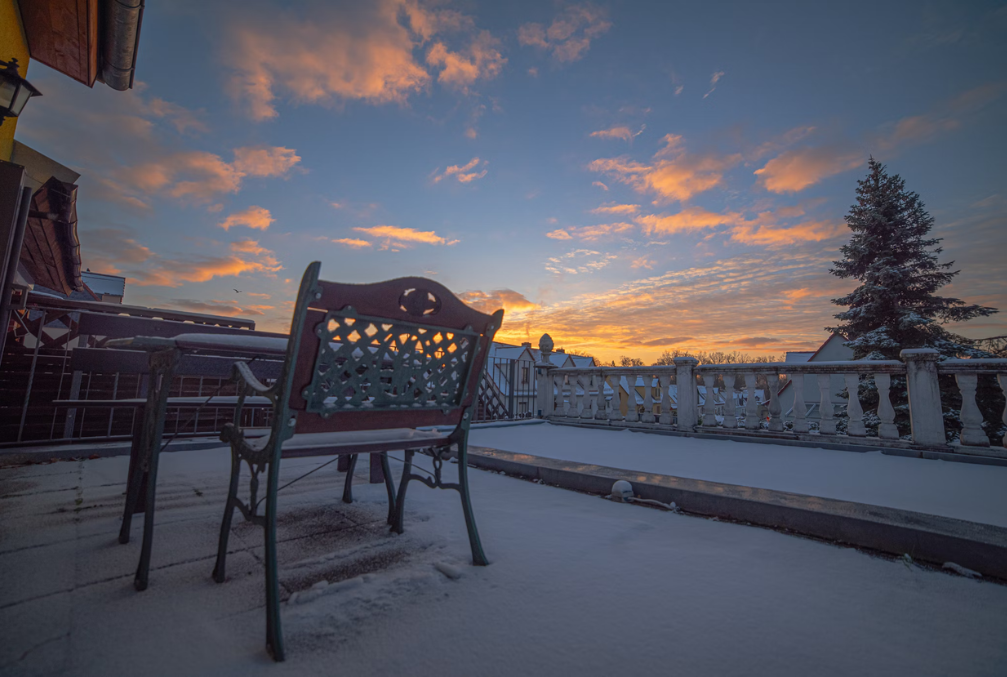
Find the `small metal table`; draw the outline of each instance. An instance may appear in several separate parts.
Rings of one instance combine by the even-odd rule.
[[[144,512],[144,527],[141,554],[134,582],[136,590],[143,590],[147,588],[153,532],[157,471],[172,379],[181,356],[186,353],[209,352],[234,356],[236,361],[259,357],[283,358],[287,349],[287,339],[278,337],[249,336],[193,333],[180,335],[170,338],[141,336],[107,341],[106,345],[111,348],[141,350],[149,353],[150,374],[146,405],[143,409],[139,443],[134,445],[131,453],[126,501],[119,541],[126,544],[129,540],[132,515],[137,512]]]

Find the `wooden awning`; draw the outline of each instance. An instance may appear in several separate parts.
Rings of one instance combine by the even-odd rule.
[[[82,290],[80,248],[77,232],[77,221],[76,206],[77,186],[52,177],[33,194],[20,260],[27,269],[35,283],[67,295],[76,290]]]

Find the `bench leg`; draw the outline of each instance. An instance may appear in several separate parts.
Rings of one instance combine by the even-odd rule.
[[[279,589],[277,565],[276,526],[279,464],[274,457],[274,462],[269,463],[269,473],[265,520],[265,554],[266,578],[267,648],[275,661],[283,661],[285,657],[279,605]]]
[[[396,512],[396,502],[395,489],[390,469],[387,453],[381,453],[380,456],[381,467],[383,472],[385,484],[388,496],[389,507],[388,512],[387,523],[390,525],[394,524]]]
[[[486,567],[489,563],[483,550],[476,525],[470,498],[467,470],[467,438],[459,442],[458,464],[459,490],[463,507],[464,516],[471,548],[473,564]]]
[[[141,554],[134,581],[135,590],[144,591],[148,585],[149,570],[154,526],[156,483],[159,458],[159,449],[155,448],[150,451],[149,469],[147,475],[146,509],[144,513],[144,528],[142,541]]]
[[[409,450],[404,452],[404,464],[397,497],[394,504],[395,515],[391,529],[396,533],[403,534],[404,501],[406,492],[410,478],[414,451]]]
[[[140,458],[139,459],[141,442],[135,434],[131,445],[126,496],[124,510],[119,537],[119,543],[124,544],[128,543],[130,538],[132,514],[138,512],[137,508],[143,483],[143,475]]]
[[[240,473],[240,458],[232,449],[232,467],[228,497],[225,505],[225,509],[220,531],[217,557],[212,575],[217,584],[225,581],[226,556],[229,537],[236,500]]]
[[[348,460],[342,500],[343,502],[348,504],[352,503],[352,487],[353,475],[359,454],[348,454]]]

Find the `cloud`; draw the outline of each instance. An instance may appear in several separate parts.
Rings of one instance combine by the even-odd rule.
[[[492,313],[503,307],[507,316],[517,313],[540,308],[540,305],[529,300],[523,295],[518,292],[508,289],[501,289],[485,292],[479,290],[464,292],[458,295],[463,302],[484,313]]]
[[[640,345],[649,346],[668,346],[693,340],[693,337],[661,337],[663,338],[654,339],[640,342]]]
[[[563,274],[572,275],[593,273],[608,266],[618,256],[613,254],[603,254],[597,251],[582,249],[578,249],[556,257],[550,257],[547,261],[545,269],[549,272],[559,275]]]
[[[607,192],[609,189],[607,185],[600,181],[593,181],[591,185],[597,187]]]
[[[120,190],[125,189],[127,194],[145,205],[143,198],[159,194],[163,194],[175,198],[187,198],[197,203],[205,204],[221,193],[238,193],[245,177],[275,177],[284,175],[301,160],[293,149],[278,147],[235,148],[233,163],[225,162],[220,156],[204,151],[183,151],[171,153],[150,161],[114,170],[112,176]]]
[[[454,177],[459,183],[468,183],[483,178],[487,173],[485,166],[489,163],[486,161],[481,161],[478,157],[474,157],[469,162],[462,166],[455,165],[447,167],[442,174],[435,170],[433,178],[433,183],[438,183],[442,180],[449,177]],[[482,164],[483,170],[478,172],[473,170]]]
[[[379,225],[371,227],[354,227],[354,231],[362,233],[376,239],[383,241],[382,249],[392,248],[396,249],[407,248],[415,244],[445,245],[449,246],[457,243],[461,240],[449,240],[438,235],[433,231],[419,231],[412,228],[387,225]]]
[[[124,275],[130,285],[178,287],[187,282],[205,282],[215,278],[259,273],[271,276],[283,268],[272,251],[249,239],[238,240],[228,244],[225,252],[172,257],[156,252],[138,242],[130,231],[116,228],[100,228],[82,232],[82,249],[90,267],[109,274]],[[204,249],[220,248],[218,242]],[[101,243],[93,248],[91,242]]]
[[[962,117],[975,112],[997,100],[1007,89],[1007,83],[992,83],[968,90],[928,113],[905,117],[881,127],[879,131],[865,135],[862,141],[855,143],[835,143],[813,147],[804,147],[786,151],[767,162],[765,166],[755,171],[759,184],[771,192],[788,193],[800,191],[834,175],[860,167],[867,161],[869,148],[873,152],[895,153],[905,148],[930,141],[944,133],[960,128],[963,123]],[[804,127],[789,131],[790,138],[782,141],[791,142],[810,133],[815,128]]]
[[[352,238],[341,238],[339,239],[333,239],[332,242],[353,248],[365,248],[373,246],[371,242],[365,240]]]
[[[787,246],[800,242],[819,242],[839,237],[847,233],[845,222],[833,220],[822,220],[820,221],[809,221],[790,226],[742,224],[733,229],[731,235],[732,240],[745,244],[773,247]]]
[[[263,305],[239,305],[237,301],[227,300],[171,299],[167,304],[171,306],[194,312],[228,317],[251,316],[264,316],[266,310],[274,310],[275,306]]]
[[[739,224],[745,222],[742,214],[737,212],[719,213],[712,212],[701,207],[690,207],[671,215],[642,215],[635,218],[636,222],[641,225],[646,235],[656,236],[686,232],[707,229],[722,225]]]
[[[720,185],[725,171],[742,161],[741,154],[721,155],[712,153],[704,154],[692,154],[685,152],[681,136],[669,134],[662,139],[664,147],[657,151],[649,164],[635,162],[626,157],[599,159],[589,163],[588,169],[595,172],[604,173],[630,186],[638,192],[657,194],[659,201],[683,201]]]
[[[715,91],[717,83],[722,79],[725,74],[723,71],[717,71],[712,74],[710,82],[710,89],[703,95],[703,99],[706,99],[711,94]],[[676,94],[680,93],[676,91]]]
[[[636,213],[639,209],[639,205],[633,204],[605,204],[589,211],[592,213],[597,214],[631,214]]]
[[[646,257],[641,257],[636,259],[631,262],[631,269],[653,269],[657,262],[653,260]]]
[[[759,346],[771,353],[816,348],[828,336],[822,328],[832,323],[835,309],[828,300],[844,294],[853,286],[828,274],[834,251],[812,252],[789,248],[782,250],[758,250],[730,258],[719,259],[582,293],[567,290],[558,300],[526,312],[519,323],[505,325],[497,335],[500,341],[519,341],[546,332],[573,353],[580,349],[608,360],[630,351],[650,362],[671,344],[693,350],[714,350],[755,344],[752,337],[770,339]],[[805,295],[784,303],[783,292],[792,289],[808,290]],[[669,337],[669,321],[674,323],[675,333]]]
[[[777,193],[787,193],[800,191],[828,177],[857,168],[866,162],[867,156],[863,150],[843,145],[831,145],[816,147],[808,147],[787,151],[767,162],[765,166],[753,172],[759,177],[759,183],[769,191]]]
[[[577,227],[569,227],[550,232],[545,235],[551,239],[562,240],[578,239],[590,242],[594,242],[627,232],[634,228],[633,224],[621,222],[601,224]]]
[[[231,227],[240,226],[245,226],[253,229],[266,230],[275,220],[268,209],[256,206],[252,206],[244,210],[231,214],[218,225],[228,231]]]
[[[224,39],[224,59],[230,70],[229,91],[256,121],[277,117],[276,101],[281,95],[296,103],[320,104],[358,101],[374,105],[393,103],[404,104],[410,96],[428,88],[433,79],[450,88],[465,91],[477,80],[495,77],[506,61],[496,48],[497,42],[486,31],[476,32],[465,48],[452,49],[447,39],[455,35],[462,42],[475,31],[473,19],[451,9],[434,9],[415,0],[376,0],[372,2],[348,3],[338,8],[314,5],[309,16],[297,16],[295,10],[264,12],[244,11],[235,16]],[[424,65],[416,53],[429,44]]]
[[[494,38],[486,31],[482,31],[464,52],[452,52],[441,42],[435,43],[427,53],[426,61],[429,65],[443,68],[436,80],[446,86],[468,93],[469,87],[479,80],[488,80],[497,76],[507,61],[498,50],[499,40]]]
[[[153,98],[141,104],[142,111],[152,117],[163,119],[171,123],[178,133],[183,134],[194,132],[206,133],[210,130],[201,118],[203,111],[194,112],[180,105],[157,98]]]
[[[539,23],[526,23],[518,29],[518,42],[523,46],[531,46],[550,52],[555,60],[561,63],[567,63],[577,61],[585,56],[590,47],[591,41],[608,31],[611,25],[604,10],[589,4],[567,6],[559,13],[548,27]]]
[[[646,129],[646,125],[642,125],[639,131],[634,133],[628,126],[617,126],[606,129],[593,132],[589,134],[590,137],[604,139],[620,139],[630,143]]]

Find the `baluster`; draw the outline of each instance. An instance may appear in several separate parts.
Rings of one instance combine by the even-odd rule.
[[[598,394],[597,386],[597,381],[595,373],[590,373],[584,378],[589,389],[588,393],[589,413],[588,418],[593,420],[600,418],[601,409],[601,405]]]
[[[583,382],[583,374],[578,374],[572,378],[572,386],[576,394],[576,406],[572,413],[575,418],[584,418],[584,414],[585,410],[589,410],[589,406],[587,402],[586,386]]]
[[[626,421],[629,422],[638,422],[640,418],[638,410],[636,383],[637,379],[637,375],[633,372],[626,374],[627,392],[628,399]]]
[[[962,402],[960,413],[960,418],[963,424],[960,437],[962,445],[986,447],[990,446],[989,438],[982,428],[982,415],[976,403],[977,376],[976,372],[956,374],[956,381],[961,392]]]
[[[612,398],[608,410],[608,417],[610,421],[615,421],[622,420],[621,403],[621,392],[620,379],[618,375],[609,373],[606,379],[612,391]]]
[[[997,374],[998,383],[1007,400],[1007,373],[1002,372]],[[1004,425],[1004,429],[1007,429],[1007,407],[1006,405],[1002,417],[1002,421]],[[1007,434],[1005,434],[1003,440],[1003,446],[1007,449]]]
[[[847,429],[847,435],[852,436],[863,437],[867,435],[863,417],[863,410],[859,398],[859,375],[855,373],[844,374],[848,395],[847,414],[848,418]]]
[[[663,371],[658,376],[658,380],[660,388],[660,402],[661,412],[658,421],[659,424],[666,425],[671,425],[673,422],[671,400],[669,392],[670,388],[671,373],[668,371]]]
[[[606,379],[603,373],[599,371],[592,374],[592,386],[594,390],[594,400],[595,404],[594,411],[594,418],[597,420],[608,420],[607,401],[605,397],[604,387]]]
[[[890,395],[891,375],[886,373],[879,373],[874,375],[879,397],[879,403],[877,413],[880,421],[878,433],[880,438],[885,439],[899,439],[899,434],[898,429],[894,422],[895,418],[895,412],[890,399]]]
[[[831,399],[831,379],[829,374],[818,374],[817,379],[820,392],[820,428],[819,432],[822,434],[836,434],[836,422],[834,419],[834,411]]]
[[[714,386],[716,378],[716,374],[710,372],[706,372],[702,374],[705,387],[705,396],[703,408],[703,414],[702,425],[705,427],[717,427],[714,393]]]
[[[560,410],[565,418],[570,415],[570,401],[574,398],[568,398],[566,392],[568,379],[566,374],[563,374],[559,379],[556,385],[556,391],[559,395],[560,400],[558,404],[560,405]]]
[[[656,418],[654,414],[653,379],[653,374],[645,374],[643,377],[644,384],[643,411],[641,418],[642,422],[652,424],[656,422]]]
[[[794,387],[794,419],[793,432],[798,433],[808,433],[807,408],[804,397],[804,384],[805,378],[804,374],[791,375],[791,381]]]
[[[744,374],[746,386],[746,405],[745,428],[749,430],[756,430],[760,429],[760,421],[758,415],[758,404],[755,397],[756,385],[756,375],[753,371]]]
[[[781,417],[782,409],[778,396],[779,392],[779,373],[775,372],[766,375],[768,394],[768,408],[770,417],[769,430],[775,432],[779,432],[784,430],[783,422]]]

